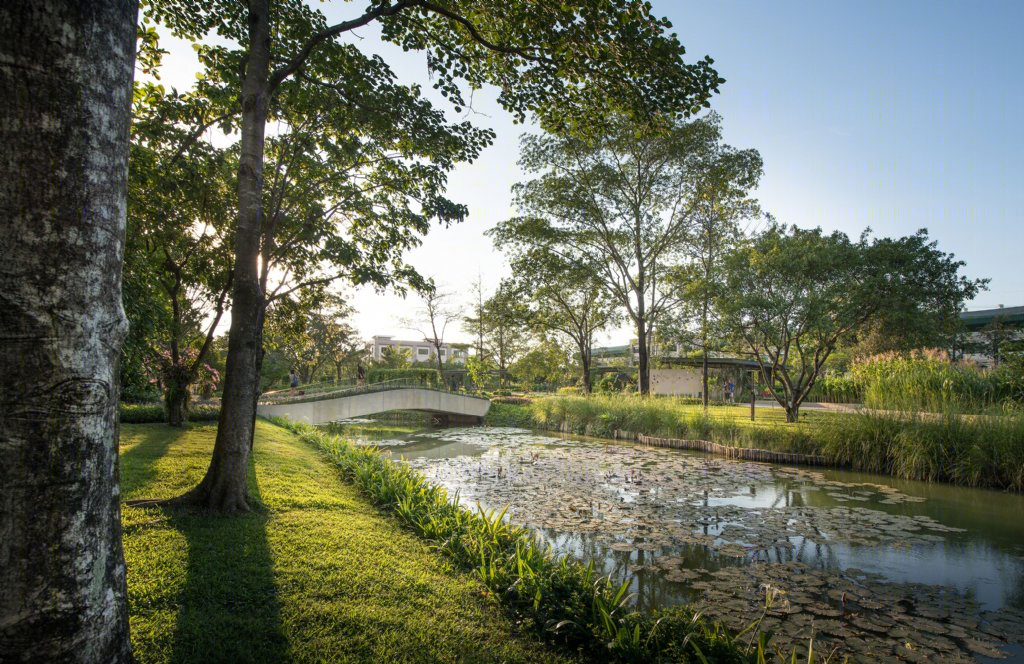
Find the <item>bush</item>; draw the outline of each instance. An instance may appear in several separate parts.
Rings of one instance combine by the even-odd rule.
[[[121,403],[119,407],[120,415],[120,421],[126,423],[165,423],[167,419],[166,409],[160,404],[131,404]],[[219,405],[207,405],[193,405],[188,408],[187,421],[215,421],[219,419],[220,409]]]

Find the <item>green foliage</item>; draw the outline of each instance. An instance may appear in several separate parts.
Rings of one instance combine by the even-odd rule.
[[[483,390],[491,387],[496,381],[492,379],[492,375],[496,374],[498,370],[497,365],[488,359],[474,354],[467,359],[466,368],[470,379],[477,390]]]
[[[825,419],[820,423],[818,435],[823,451],[839,465],[846,465],[855,469],[888,474],[907,479],[942,482],[977,487],[988,487],[1024,491],[1024,413],[999,416],[966,416],[953,409],[946,409],[943,413],[890,415],[867,412]]]
[[[827,359],[840,343],[852,339],[870,323],[891,320],[898,316],[905,326],[912,319],[937,326],[955,320],[962,303],[978,292],[985,282],[968,280],[957,273],[964,264],[937,250],[924,230],[905,238],[869,240],[867,232],[855,243],[840,231],[827,235],[819,229],[807,230],[773,225],[747,246],[731,253],[725,260],[727,286],[716,302],[741,345],[760,363],[769,390],[795,422],[801,404],[813,386]]]
[[[1017,372],[1012,365],[993,370],[982,370],[973,367],[951,364],[943,354],[929,353],[917,353],[911,356],[892,354],[878,355],[853,365],[849,376],[863,391],[865,405],[872,408],[889,410],[943,412],[953,409],[960,412],[983,413],[1020,409],[1024,404],[1024,372]]]
[[[842,372],[827,371],[818,378],[808,394],[807,400],[813,402],[842,403],[860,403],[863,398],[862,385],[849,372]]]
[[[165,407],[162,405],[149,403],[137,404],[121,403],[120,408],[120,422],[125,423],[157,423],[166,422],[167,418]],[[218,421],[220,409],[217,405],[191,405],[189,412],[189,420],[196,422],[203,421]]]
[[[707,163],[718,149],[722,130],[715,115],[690,122],[676,121],[656,132],[620,116],[601,135],[589,138],[527,135],[522,138],[520,166],[537,177],[513,187],[518,216],[499,224],[492,233],[495,243],[520,256],[552,254],[560,263],[577,267],[597,280],[615,305],[629,314],[641,347],[640,390],[649,392],[647,362],[650,325],[674,305],[677,296],[665,287],[662,279],[681,251],[691,230],[699,183],[706,174]]]
[[[547,384],[556,383],[564,379],[567,373],[568,360],[565,350],[554,341],[550,339],[544,339],[511,365],[509,369],[514,378],[529,386],[539,384]]]
[[[377,367],[371,369],[367,372],[366,383],[371,384],[395,380],[407,380],[414,381],[424,386],[431,387],[443,387],[444,384],[437,369],[431,368],[408,368],[390,369]]]

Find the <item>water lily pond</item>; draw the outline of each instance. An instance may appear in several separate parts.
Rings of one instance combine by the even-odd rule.
[[[733,628],[742,629],[767,612],[761,628],[776,632],[772,642],[781,647],[804,645],[813,634],[818,653],[836,648],[854,661],[1024,661],[1024,496],[897,480],[889,477],[730,460],[696,453],[505,428],[458,428],[409,432],[341,424],[339,430],[365,444],[376,445],[421,471],[428,479],[458,493],[463,506],[504,509],[513,522],[532,528],[558,552],[593,561],[616,580],[630,579],[636,607],[643,610],[687,602]]]

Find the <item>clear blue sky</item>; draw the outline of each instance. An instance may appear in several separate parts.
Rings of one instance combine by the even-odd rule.
[[[757,148],[764,159],[765,173],[758,195],[764,208],[785,223],[841,230],[854,236],[870,225],[876,235],[907,235],[924,226],[942,249],[965,261],[967,276],[992,278],[991,287],[968,308],[1024,305],[1024,3],[828,2],[738,2],[688,3],[654,0],[654,11],[670,18],[691,60],[710,54],[726,82],[711,104],[723,116],[726,141],[739,148]],[[462,166],[450,176],[450,197],[470,205],[470,219],[453,229],[435,228],[409,260],[466,304],[469,283],[479,272],[490,289],[508,272],[501,255],[493,251],[483,232],[512,213],[509,187],[523,176],[516,167],[519,134],[525,131],[495,104],[492,92],[475,94],[473,122],[496,129],[499,138],[476,163]],[[362,292],[354,294],[357,327],[365,334],[412,335],[400,322],[415,313],[416,301]],[[403,81],[430,85],[423,57],[381,44],[370,27],[351,38],[365,49],[382,53]],[[174,52],[166,82],[183,85],[190,80],[189,51],[167,42]],[[320,4],[332,18],[351,18],[359,3]],[[625,329],[612,332],[602,342],[625,343],[630,333]]]

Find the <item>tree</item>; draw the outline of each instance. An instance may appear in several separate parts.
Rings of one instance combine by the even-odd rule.
[[[234,111],[239,114],[240,154],[238,172],[239,217],[237,226],[231,326],[223,402],[212,464],[202,483],[183,500],[221,509],[247,509],[245,470],[253,431],[263,310],[257,261],[274,221],[265,219],[263,176],[267,121],[275,115],[276,102],[290,87],[303,83],[337,93],[345,105],[371,109],[385,122],[395,107],[373,97],[383,78],[390,79],[391,71],[380,58],[369,58],[337,41],[340,36],[372,23],[380,25],[382,38],[403,48],[426,51],[436,88],[453,101],[458,113],[465,104],[458,83],[464,80],[471,90],[490,82],[501,90],[498,100],[521,120],[532,110],[546,129],[591,128],[602,114],[615,107],[637,115],[673,118],[704,106],[721,81],[708,58],[693,65],[682,64],[683,49],[674,35],[665,35],[669,23],[650,15],[649,5],[639,0],[618,0],[612,3],[583,0],[546,4],[488,0],[467,5],[446,0],[373,0],[361,15],[330,25],[322,13],[304,3],[251,0],[246,8],[186,0],[162,0],[149,5],[153,17],[184,37],[196,41],[213,32],[234,46],[204,46],[201,57],[229,64],[222,70],[224,83],[238,94]],[[454,160],[469,158],[490,139],[469,133],[465,123],[439,131],[460,143]],[[423,205],[423,219],[460,217],[462,213],[437,196]],[[382,228],[405,229],[410,219],[380,220]],[[418,145],[419,133],[411,130],[406,147]],[[354,254],[341,263],[349,268],[361,255]]]
[[[973,297],[985,281],[967,279],[957,274],[963,263],[936,249],[936,243],[928,241],[926,230],[903,238],[870,240],[866,231],[857,242],[851,242],[845,234],[772,226],[751,243],[727,255],[725,262],[726,287],[716,302],[742,347],[758,362],[764,384],[786,411],[788,422],[797,422],[801,404],[819,376],[823,365],[838,345],[874,321],[886,319],[893,307],[901,308],[903,316],[918,315],[928,317],[956,316],[964,301]]]
[[[471,285],[471,289],[472,301],[469,303],[473,314],[463,317],[463,321],[474,332],[476,339],[475,351],[478,357],[483,358],[485,354],[484,341],[484,315],[483,311],[484,299],[484,290],[482,281],[482,277],[478,274],[477,278]]]
[[[420,325],[414,321],[407,321],[405,325],[418,331],[426,341],[432,345],[434,350],[434,359],[437,364],[439,376],[443,376],[445,358],[443,356],[444,336],[450,323],[454,322],[460,318],[460,314],[451,308],[449,304],[451,297],[450,293],[439,290],[431,284],[429,288],[424,289],[420,293],[423,305],[418,313]]]
[[[190,130],[179,121],[193,112],[194,98],[164,91],[161,85],[150,82],[135,85],[129,181],[127,259],[125,265],[125,282],[146,287],[160,300],[157,308],[139,308],[129,313],[129,324],[148,330],[146,352],[149,364],[154,365],[162,383],[169,426],[181,426],[186,417],[191,385],[216,373],[206,364],[216,331],[226,309],[232,281],[232,220],[236,213],[231,169],[232,151],[214,147],[202,141],[191,140]]]
[[[725,336],[714,303],[722,287],[722,260],[724,255],[736,246],[742,235],[740,222],[755,218],[760,212],[758,203],[748,195],[756,187],[763,170],[761,157],[756,150],[738,150],[716,139],[701,161],[696,164],[691,206],[691,225],[683,240],[684,264],[670,271],[666,278],[671,288],[677,289],[682,311],[675,316],[686,321],[683,326],[693,331],[692,338],[702,357],[702,399],[706,411],[709,401],[709,352],[722,348],[720,342]],[[720,118],[712,113],[705,121],[716,127],[720,139]]]
[[[294,368],[303,383],[311,383],[324,364],[343,364],[350,340],[355,333],[345,321],[353,309],[345,303],[341,296],[322,287],[305,289],[289,296],[276,300],[268,313],[265,336],[268,349],[280,353],[289,367]]]
[[[26,662],[131,662],[118,482],[118,358],[127,327],[120,300],[122,252],[124,248],[129,116],[134,55],[136,4],[130,0],[99,0],[87,3],[52,0],[14,0],[0,4],[0,165],[0,260],[0,441],[0,482],[5,496],[0,511],[3,553],[0,568],[0,660]]]
[[[572,137],[527,135],[522,140],[520,164],[527,171],[541,176],[514,187],[515,203],[520,216],[499,224],[493,235],[500,244],[553,252],[567,263],[588,265],[636,327],[639,352],[639,392],[649,394],[650,336],[656,319],[675,304],[675,293],[663,286],[669,266],[678,262],[683,241],[689,231],[696,195],[695,188],[702,164],[717,146],[721,130],[714,118],[678,123],[652,130],[621,117],[603,136],[586,139]]]
[[[485,301],[483,309],[485,336],[485,349],[488,355],[496,364],[499,375],[499,383],[504,384],[509,365],[526,350],[528,344],[529,312],[520,293],[511,281],[503,280],[493,295]]]
[[[581,370],[580,383],[586,393],[592,392],[591,365],[594,334],[617,320],[615,302],[607,295],[607,290],[590,265],[568,262],[555,253],[541,246],[522,250],[513,254],[511,265],[516,284],[515,289],[529,305],[527,316],[530,325],[546,332],[564,336],[577,349]],[[512,251],[517,252],[513,244]]]
[[[520,381],[527,385],[535,385],[545,383],[557,383],[567,374],[567,353],[557,342],[549,338],[542,338],[538,343],[510,366],[510,372]]]
[[[381,349],[380,358],[380,365],[385,368],[392,369],[402,369],[411,367],[411,352],[407,349],[398,348],[390,346],[387,346]]]

